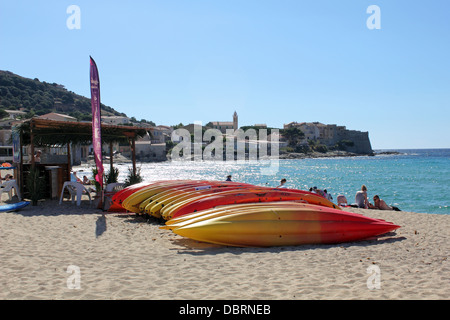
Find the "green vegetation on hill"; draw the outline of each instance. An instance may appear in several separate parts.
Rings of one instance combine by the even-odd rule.
[[[54,112],[70,115],[78,120],[84,120],[89,121],[92,119],[91,112],[91,103],[90,99],[79,95],[65,89],[63,85],[52,83],[42,82],[35,78],[34,80],[22,77],[11,72],[0,70],[0,110],[21,110],[27,113],[26,117],[30,118],[35,115],[42,115],[47,113]],[[118,112],[112,108],[101,104],[102,111],[102,115],[109,115],[126,116],[126,114]]]

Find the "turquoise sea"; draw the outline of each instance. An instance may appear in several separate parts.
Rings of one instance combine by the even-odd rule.
[[[264,161],[245,162],[239,163],[234,161],[228,162],[187,161],[177,162],[149,163],[137,164],[145,181],[152,181],[170,179],[201,179],[224,180],[229,173],[233,180],[263,186],[277,186],[282,178],[287,178],[287,187],[307,190],[311,187],[316,186],[321,189],[326,189],[336,199],[337,195],[342,194],[346,196],[349,203],[353,203],[356,191],[360,190],[362,183],[367,186],[370,201],[376,193],[389,204],[399,207],[402,211],[406,211],[441,214],[450,214],[450,149],[418,149],[414,150],[375,150],[378,151],[396,151],[402,154],[385,154],[373,156],[283,160],[279,160],[278,165]],[[119,181],[123,181],[127,176],[129,164],[117,164],[119,171]],[[262,169],[270,167],[275,168],[273,174],[263,174]],[[83,176],[81,171],[77,176]],[[105,164],[105,171],[109,170]]]

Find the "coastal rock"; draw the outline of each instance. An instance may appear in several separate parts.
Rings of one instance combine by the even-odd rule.
[[[318,152],[304,153],[284,153],[280,154],[279,158],[282,159],[295,159],[316,158],[321,158],[342,157],[367,156],[373,156],[374,154],[372,153],[362,154],[344,151],[328,151],[330,152],[322,153]]]

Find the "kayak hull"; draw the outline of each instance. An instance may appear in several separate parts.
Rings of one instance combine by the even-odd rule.
[[[0,205],[0,212],[14,211],[17,210],[21,209],[27,206],[31,202],[25,201],[20,201],[20,202],[9,204]]]
[[[186,220],[180,225],[171,225],[170,229],[177,234],[194,240],[230,246],[255,247],[281,246],[311,244],[328,244],[357,241],[373,237],[395,230],[398,226],[388,222],[338,210],[311,205],[293,203],[285,207],[267,206],[262,205],[244,210],[229,208],[233,206],[225,206],[228,210],[227,214],[209,217],[195,221]]]
[[[277,191],[260,189],[262,190],[235,190],[233,193],[224,195],[219,194],[210,197],[197,200],[171,211],[168,215],[167,219],[177,218],[178,217],[186,214],[220,206],[232,204],[251,203],[282,201],[302,201],[306,203],[326,206],[332,208],[336,207],[335,205],[322,197],[313,194],[284,191],[277,190]]]

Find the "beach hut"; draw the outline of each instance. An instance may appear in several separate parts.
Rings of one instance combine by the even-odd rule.
[[[17,166],[17,179],[22,194],[26,193],[26,174],[33,168],[39,168],[42,172],[56,170],[58,171],[53,175],[58,177],[53,180],[53,185],[46,185],[46,190],[54,190],[53,195],[47,191],[47,197],[53,198],[61,192],[65,180],[70,182],[71,162],[71,144],[82,144],[89,145],[92,141],[92,122],[58,121],[46,119],[32,118],[15,127],[20,137],[18,163],[14,164]],[[115,142],[129,142],[132,153],[133,174],[136,175],[136,167],[135,140],[147,134],[146,129],[138,127],[117,125],[112,125],[102,124],[102,144],[109,144],[110,148],[110,166],[112,171],[113,165],[112,144]],[[36,147],[54,147],[56,146],[62,147],[67,146],[67,156],[66,161],[55,163],[50,163],[51,161],[36,163],[34,156]],[[29,163],[24,163],[22,154],[23,146],[31,146],[31,158]]]

